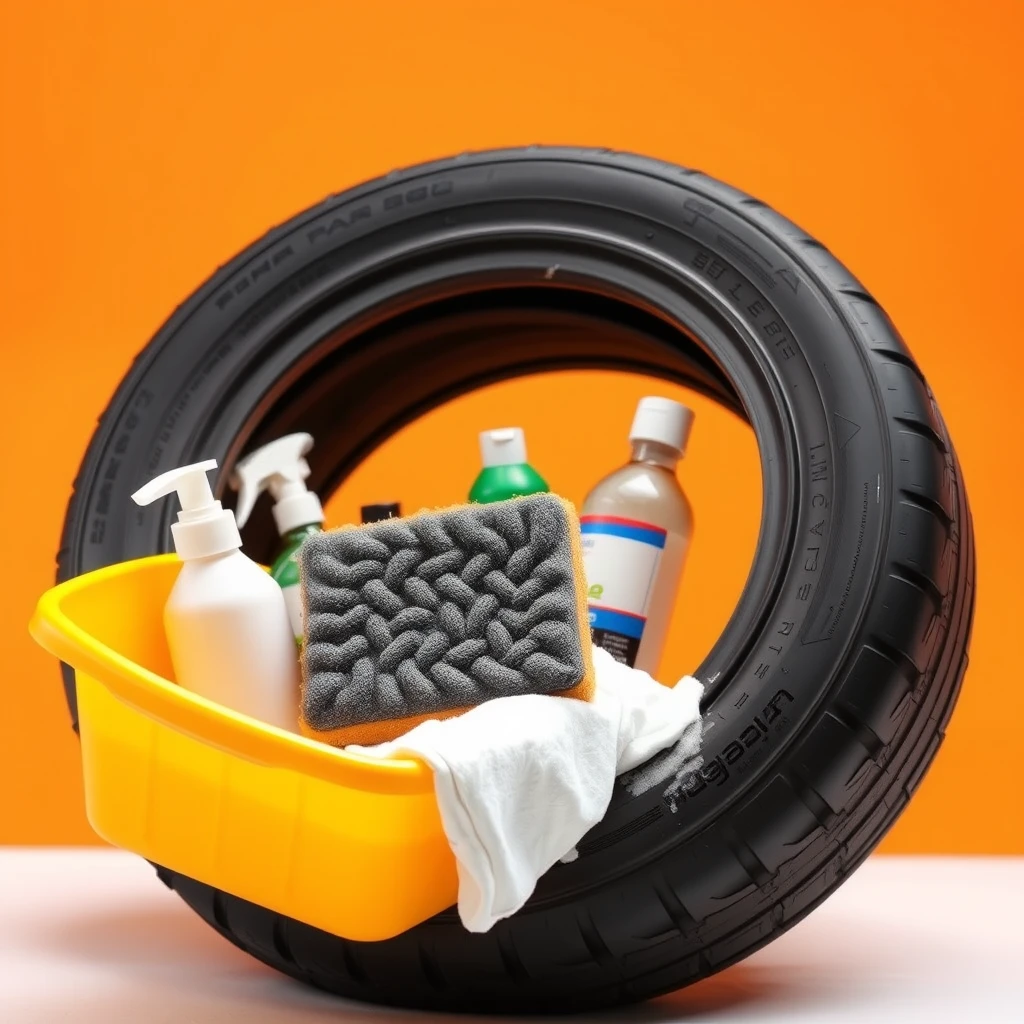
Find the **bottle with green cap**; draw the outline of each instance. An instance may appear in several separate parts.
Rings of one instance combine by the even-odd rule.
[[[548,484],[528,462],[524,432],[517,426],[484,431],[479,435],[483,467],[469,492],[469,501],[475,503],[490,503],[527,495],[549,491]]]

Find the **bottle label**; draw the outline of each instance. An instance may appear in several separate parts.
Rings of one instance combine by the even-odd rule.
[[[668,531],[644,522],[611,516],[585,515],[581,517],[584,565],[588,588],[589,619],[594,643],[607,651],[617,660],[632,667],[636,660]]]

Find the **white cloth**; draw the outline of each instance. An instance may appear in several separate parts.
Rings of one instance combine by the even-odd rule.
[[[371,747],[348,748],[376,758],[419,758],[431,766],[443,826],[457,862],[459,883],[458,912],[466,929],[482,933],[523,906],[541,875],[560,860],[573,860],[577,842],[603,818],[611,798],[615,778],[673,745],[672,755],[665,758],[669,774],[698,755],[701,736],[699,701],[703,691],[699,681],[687,676],[672,688],[660,685],[647,674],[619,664],[602,649],[594,647],[596,686],[592,702],[536,694],[493,699],[453,719],[425,721],[397,740]],[[643,791],[668,778],[645,770],[642,782]]]

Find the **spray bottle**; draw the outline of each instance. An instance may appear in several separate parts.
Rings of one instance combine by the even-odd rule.
[[[146,505],[177,490],[182,509],[171,529],[175,547],[183,563],[164,608],[164,622],[175,678],[182,687],[220,704],[280,728],[296,732],[298,722],[299,668],[282,590],[261,567],[241,553],[241,539],[233,513],[215,500],[206,473],[218,466],[214,459],[162,473],[131,496],[138,505]]]
[[[549,491],[548,484],[532,466],[528,464],[524,432],[519,426],[485,431],[479,435],[483,467],[476,479],[469,494],[469,501],[473,503],[489,503],[526,495]]]
[[[272,512],[282,543],[271,569],[271,575],[281,588],[284,594],[296,643],[301,645],[303,634],[303,614],[299,582],[298,552],[306,537],[323,529],[324,513],[318,496],[307,489],[305,482],[311,470],[304,457],[313,447],[313,437],[307,433],[294,433],[280,438],[254,451],[237,463],[230,482],[239,492],[236,515],[239,528],[244,527],[260,494],[268,489],[275,501]]]

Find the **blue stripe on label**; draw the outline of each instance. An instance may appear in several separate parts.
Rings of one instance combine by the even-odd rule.
[[[582,521],[581,530],[584,535],[606,535],[619,537],[647,544],[662,549],[666,546],[666,532],[654,527],[633,526],[620,523]]]
[[[644,618],[590,605],[589,610],[589,620],[591,628],[604,630],[636,639],[641,638],[645,622]]]

